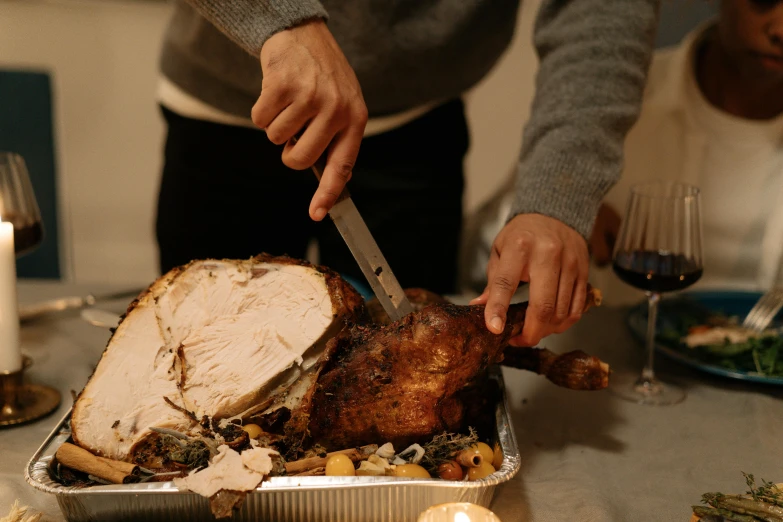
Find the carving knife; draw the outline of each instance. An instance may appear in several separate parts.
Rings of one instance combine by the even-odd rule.
[[[352,200],[346,187],[337,202],[328,213],[350,250],[380,303],[393,322],[412,312],[413,309],[405,294]],[[325,164],[325,155],[311,167],[320,182]]]

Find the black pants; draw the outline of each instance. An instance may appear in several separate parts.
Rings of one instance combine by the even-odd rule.
[[[304,258],[309,240],[315,238],[319,245],[320,263],[360,281],[366,280],[330,219],[317,223],[310,220],[307,209],[318,182],[311,171],[294,171],[281,164],[282,148],[271,143],[261,131],[185,118],[163,108],[168,130],[158,204],[156,228],[161,272],[199,258],[248,258],[261,252]],[[398,129],[364,139],[349,187],[353,200],[403,287],[423,287],[442,294],[455,291],[464,181],[463,160],[468,148],[468,134],[462,101],[453,101]]]

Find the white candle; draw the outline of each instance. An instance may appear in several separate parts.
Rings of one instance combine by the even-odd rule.
[[[9,222],[0,222],[0,373],[19,371],[22,366],[22,359],[19,340],[19,320],[17,300],[16,273],[16,259],[14,247],[13,225]]]

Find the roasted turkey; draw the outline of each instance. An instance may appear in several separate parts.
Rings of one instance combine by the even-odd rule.
[[[460,428],[466,415],[465,389],[470,389],[489,366],[507,357],[515,366],[540,372],[558,384],[580,389],[605,388],[609,369],[595,358],[558,356],[542,350],[509,348],[506,341],[522,330],[527,304],[512,305],[504,333],[495,336],[485,328],[482,306],[457,306],[418,290],[419,310],[387,326],[374,323],[358,293],[331,270],[283,257],[260,256],[249,260],[199,260],[165,274],[133,303],[110,340],[97,368],[75,403],[71,420],[74,441],[94,453],[117,459],[138,460],[139,448],[154,447],[152,427],[186,431],[230,418],[252,419],[279,442],[290,457],[318,442],[330,450],[371,443],[393,442],[395,447]],[[591,291],[588,305],[595,303],[600,295]]]

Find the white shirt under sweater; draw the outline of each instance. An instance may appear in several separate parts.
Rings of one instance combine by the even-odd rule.
[[[677,48],[656,53],[651,69],[640,119],[628,136],[626,143],[626,163],[621,181],[610,191],[606,199],[622,216],[632,184],[655,179],[682,180],[701,188],[703,225],[704,276],[693,288],[749,289],[764,290],[772,286],[778,277],[783,249],[783,115],[767,121],[746,120],[728,114],[711,105],[699,89],[695,77],[695,53],[708,27],[692,32]],[[607,304],[623,304],[639,300],[644,295],[620,281],[609,269],[592,269],[591,281],[604,291]]]
[[[163,76],[158,81],[157,98],[159,103],[176,114],[184,117],[228,125],[247,127],[259,130],[253,123],[249,115],[245,118],[226,113],[210,105],[191,95]],[[365,137],[376,135],[398,128],[422,116],[437,106],[437,102],[413,108],[397,114],[369,119],[364,132]]]

